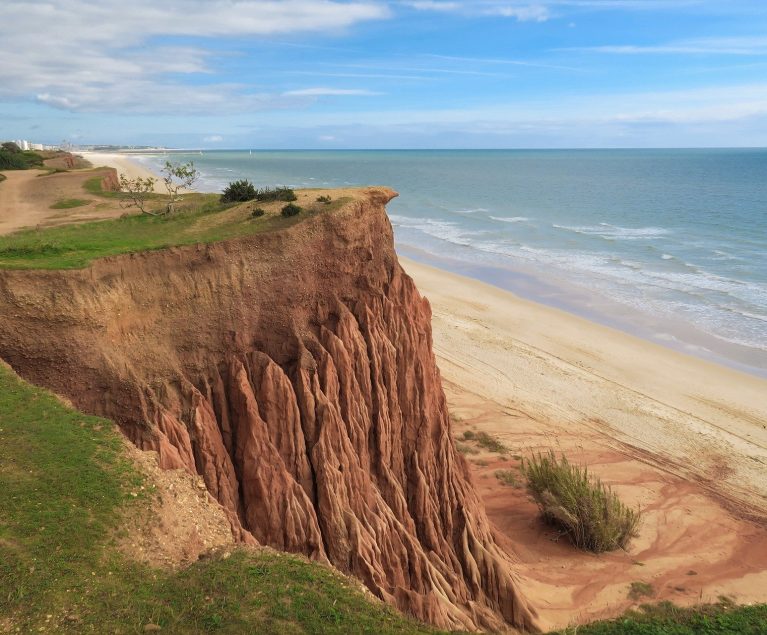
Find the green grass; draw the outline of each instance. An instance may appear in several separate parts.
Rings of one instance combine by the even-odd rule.
[[[767,632],[767,605],[737,606],[725,600],[720,603],[689,608],[681,608],[667,602],[654,605],[643,605],[639,611],[631,611],[617,619],[597,622],[559,631],[560,635],[762,635]]]
[[[528,489],[537,503],[545,520],[558,528],[571,539],[577,547],[598,553],[626,547],[631,538],[636,536],[641,513],[624,505],[613,491],[597,478],[590,475],[587,469],[569,463],[565,456],[559,458],[551,451],[546,454],[538,454],[522,461],[522,470],[528,482]]]
[[[409,620],[390,608],[365,596],[351,580],[302,558],[267,550],[234,549],[230,557],[210,557],[178,572],[156,569],[126,559],[114,546],[125,514],[144,513],[151,496],[150,487],[140,488],[144,481],[124,457],[120,437],[109,421],[84,415],[66,407],[47,392],[28,385],[5,367],[0,365],[0,514],[0,632],[112,633],[141,633],[147,623],[159,624],[168,633],[434,633],[431,629]]]
[[[29,269],[63,269],[84,267],[97,258],[113,255],[199,243],[208,243],[287,227],[319,211],[308,210],[299,217],[287,218],[274,214],[251,219],[249,210],[243,207],[241,213],[227,213],[234,206],[220,203],[218,194],[188,194],[179,205],[177,213],[166,216],[154,216],[133,214],[112,220],[67,225],[40,230],[27,230],[0,237],[0,268]],[[86,180],[85,189],[107,197],[119,193],[101,192],[100,178]],[[350,199],[344,198],[322,208],[327,212],[342,206]]]
[[[85,199],[81,199],[73,198],[71,199],[62,199],[56,202],[50,206],[50,209],[69,209],[83,206],[87,205],[92,201]]]

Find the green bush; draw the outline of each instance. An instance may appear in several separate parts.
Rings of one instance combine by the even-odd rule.
[[[302,211],[302,208],[292,203],[289,203],[283,207],[281,211],[282,216],[286,217],[290,217],[294,216],[298,214]]]
[[[263,188],[256,191],[255,199],[260,202],[282,201],[287,202],[291,202],[297,200],[297,197],[292,189],[287,187],[279,187],[275,188]]]
[[[246,180],[237,180],[239,181],[230,182],[223,192],[221,198],[221,203],[238,202],[243,202],[252,200],[256,198],[257,193],[256,189],[250,181]]]
[[[265,212],[266,211],[261,208],[254,208],[251,212],[251,218],[258,218],[264,216]]]
[[[43,158],[37,153],[30,151],[19,151],[7,148],[5,143],[0,149],[0,170],[24,170],[43,166]]]
[[[578,548],[598,553],[625,547],[632,537],[636,537],[641,513],[624,505],[613,491],[597,478],[591,476],[586,468],[570,464],[564,456],[559,460],[551,450],[547,455],[539,454],[522,461],[522,470],[528,482],[528,489],[538,505],[545,521],[559,528],[566,533]]]
[[[317,197],[316,201],[320,203],[329,204],[330,204],[332,200],[331,197],[326,195],[327,196],[321,196]]]

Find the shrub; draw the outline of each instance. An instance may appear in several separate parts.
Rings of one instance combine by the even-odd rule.
[[[256,218],[264,216],[265,212],[266,211],[261,208],[254,208],[251,212],[251,218]]]
[[[257,194],[257,190],[249,180],[237,180],[229,183],[227,187],[224,190],[220,199],[222,203],[237,202],[243,202],[255,199]]]
[[[287,217],[295,216],[301,212],[302,208],[292,203],[289,203],[283,207],[281,211],[282,216]]]
[[[330,204],[332,200],[331,197],[326,195],[327,196],[319,196],[316,200],[317,202],[326,204]]]
[[[255,199],[260,202],[282,201],[287,202],[291,202],[297,200],[297,197],[292,189],[287,187],[279,187],[275,188],[269,188],[257,189]]]
[[[539,454],[522,461],[522,470],[528,482],[528,489],[538,505],[545,521],[561,529],[578,548],[598,553],[625,547],[632,537],[636,537],[641,513],[624,505],[613,491],[597,478],[591,476],[586,468],[570,464],[564,456],[559,460],[551,450],[547,455]]]
[[[476,433],[475,440],[480,446],[492,452],[495,452],[501,454],[508,452],[508,447],[500,441],[491,435],[485,432]]]

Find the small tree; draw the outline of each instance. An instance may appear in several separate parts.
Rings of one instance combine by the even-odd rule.
[[[167,213],[172,213],[175,208],[175,203],[182,199],[178,193],[182,190],[190,190],[195,182],[199,177],[199,172],[194,167],[193,162],[183,164],[166,161],[164,166],[161,172],[165,175],[162,179],[168,193],[169,199],[167,207]]]
[[[154,190],[156,179],[152,177],[130,179],[124,174],[120,174],[119,181],[121,191],[123,195],[120,203],[122,208],[138,207],[141,213],[156,216],[160,214],[146,210],[146,204]]]

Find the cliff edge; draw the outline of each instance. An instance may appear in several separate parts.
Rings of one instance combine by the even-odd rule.
[[[447,408],[431,346],[430,308],[398,263],[384,206],[396,193],[383,188],[362,189],[342,208],[312,216],[285,229],[224,241],[104,258],[85,269],[54,271],[0,271],[0,355],[23,377],[69,398],[81,410],[113,419],[139,448],[158,451],[162,466],[199,474],[226,512],[236,539],[309,555],[359,578],[374,594],[425,621],[451,629],[535,628],[535,613],[520,593],[510,557],[497,545],[465,463],[452,444]]]

